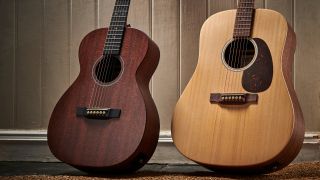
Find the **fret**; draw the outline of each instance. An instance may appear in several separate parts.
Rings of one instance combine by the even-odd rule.
[[[247,30],[248,28],[250,31],[251,27],[252,26],[247,26],[245,27],[235,27],[234,30],[235,31]]]
[[[105,48],[104,50],[108,52],[110,52],[114,51],[118,52],[121,51],[117,48]]]
[[[112,49],[121,50],[118,48],[122,45],[118,46],[112,46],[108,45],[104,47],[106,48],[104,49]]]
[[[117,20],[113,20],[112,24],[113,23],[126,23],[126,20],[119,21]]]
[[[124,34],[111,34],[109,35],[121,36]]]
[[[109,29],[109,33],[116,34],[114,33],[119,34],[120,34],[124,31],[124,27],[120,28],[119,30],[119,28],[113,29]]]
[[[114,11],[113,16],[118,16],[127,17],[127,13],[129,12],[125,12],[121,11],[122,12],[115,12]]]
[[[111,20],[108,30],[108,33],[106,37],[103,54],[105,55],[108,54],[119,55],[121,50],[123,38],[124,33],[127,21],[128,12],[129,10],[130,0],[116,0]]]
[[[120,38],[118,39],[122,38],[122,37],[124,33],[124,31],[120,32],[116,31],[118,32],[113,31],[109,31],[108,34],[107,38],[106,39],[107,42],[107,39],[112,38]]]
[[[122,40],[122,38],[113,38],[109,37],[108,40]]]
[[[109,32],[112,32],[110,31],[115,32],[120,32],[124,30],[124,29],[123,25],[122,27],[109,27]]]
[[[248,16],[252,15],[252,11],[248,12],[239,12],[239,10],[236,14],[240,16],[245,15],[243,16]]]
[[[119,55],[120,54],[120,50],[110,50],[104,49],[103,54],[104,55],[108,55],[112,54],[115,55]]]
[[[117,5],[114,7],[128,7],[128,5]]]
[[[246,24],[237,24],[233,27],[236,29],[247,28],[251,28],[251,22],[250,24],[248,23]]]
[[[126,21],[126,17],[120,16],[116,16],[112,17],[113,22],[114,21],[118,21],[118,20],[122,21]]]
[[[239,0],[238,2],[238,6],[236,14],[233,37],[235,38],[242,37],[250,37],[252,28],[253,15],[254,11],[254,0]]]
[[[121,45],[121,41],[117,41],[111,42],[112,41],[108,41],[104,44],[107,45]]]

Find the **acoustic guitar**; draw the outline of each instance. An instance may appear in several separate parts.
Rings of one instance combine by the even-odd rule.
[[[109,28],[104,28],[95,30],[86,35],[80,44],[79,51],[80,73],[75,81],[59,100],[52,113],[48,129],[48,144],[53,154],[60,160],[84,171],[98,173],[122,173],[135,171],[141,167],[150,159],[157,145],[159,133],[159,119],[156,107],[149,90],[149,81],[158,64],[160,52],[156,44],[144,33],[136,29],[130,28],[126,25],[130,0],[116,0],[114,10]]]
[[[200,35],[200,47],[198,63],[194,73],[176,105],[173,117],[172,132],[174,143],[180,152],[190,159],[210,169],[217,171],[240,172],[268,172],[280,169],[289,164],[297,155],[302,145],[304,137],[304,123],[302,113],[293,87],[291,70],[296,43],[295,34],[283,16],[277,12],[265,9],[254,9],[254,0],[239,0],[237,10],[229,10],[218,13],[212,16],[203,24]]]

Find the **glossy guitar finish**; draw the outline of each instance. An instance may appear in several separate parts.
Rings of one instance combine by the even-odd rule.
[[[123,71],[122,74],[116,82],[108,86],[100,86],[100,92],[105,96],[99,100],[100,106],[105,107],[122,109],[120,118],[115,118],[104,120],[89,119],[82,117],[76,117],[76,107],[87,107],[89,106],[96,83],[92,75],[92,68],[103,53],[103,49],[107,32],[107,28],[96,30],[88,34],[82,41],[79,49],[80,69],[80,73],[77,79],[61,98],[57,104],[52,114],[48,130],[48,144],[53,154],[62,161],[80,169],[90,172],[108,173],[109,172],[128,172],[133,171],[143,166],[151,157],[156,147],[158,141],[159,127],[159,119],[156,107],[151,97],[148,85],[151,77],[157,66],[159,58],[159,50],[156,44],[141,31],[131,28],[126,28],[121,51],[122,67]]]
[[[263,67],[271,69],[263,74],[267,76],[266,80],[272,78],[272,82],[256,92],[248,92],[243,88],[244,73],[255,66],[254,65],[243,71],[231,71],[222,61],[222,52],[226,45],[232,38],[235,24],[236,10],[228,10],[211,16],[203,25],[200,36],[200,50],[198,63],[195,72],[176,105],[172,125],[172,134],[174,143],[180,152],[190,159],[213,170],[219,171],[256,173],[278,170],[289,164],[297,155],[302,145],[304,134],[304,124],[301,110],[293,87],[291,70],[296,42],[294,33],[283,16],[273,10],[257,9],[255,11],[251,37],[263,40],[267,46],[261,45],[257,51],[269,50],[272,58],[272,63]],[[222,104],[234,100],[245,102],[245,93],[255,93],[258,97],[254,103],[242,105],[241,103],[229,105]],[[222,98],[219,94],[212,93],[243,93],[243,97],[237,95]],[[256,76],[248,74],[246,81]],[[258,52],[258,57],[264,52]],[[221,105],[213,102],[221,102]],[[255,63],[259,63],[258,59]]]

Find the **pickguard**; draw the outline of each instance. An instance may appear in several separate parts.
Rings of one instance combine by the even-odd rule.
[[[263,92],[269,88],[271,84],[273,76],[273,66],[271,53],[267,45],[263,40],[258,38],[253,38],[257,45],[258,51],[258,53],[257,58],[253,64],[247,69],[243,72],[242,83],[243,88],[247,91],[253,93]]]

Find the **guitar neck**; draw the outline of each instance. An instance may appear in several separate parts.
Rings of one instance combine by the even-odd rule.
[[[234,31],[233,37],[236,38],[247,38],[251,36],[253,20],[254,18],[254,0],[239,0],[236,16]]]
[[[104,55],[120,55],[122,43],[124,35],[125,28],[127,23],[128,12],[129,10],[130,0],[116,0],[116,1],[110,24],[108,31],[108,35],[106,38],[104,49]]]

